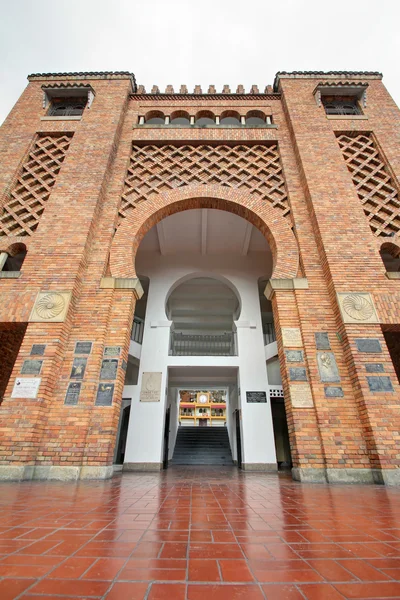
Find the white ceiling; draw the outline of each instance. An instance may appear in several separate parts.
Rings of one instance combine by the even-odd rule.
[[[233,254],[244,256],[251,252],[270,252],[268,243],[260,232],[246,220],[230,212],[212,209],[194,209],[177,213],[164,219],[149,231],[140,244],[139,252],[158,252],[164,255],[170,255],[182,253],[189,254],[218,255]]]

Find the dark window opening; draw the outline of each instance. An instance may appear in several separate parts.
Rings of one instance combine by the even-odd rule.
[[[388,350],[399,382],[400,384],[400,331],[394,330],[389,330],[387,331],[383,331]],[[397,328],[400,326],[394,326]]]
[[[54,98],[52,99],[49,111],[49,116],[78,116],[82,115],[85,107],[87,103],[87,97],[71,97],[67,98]]]
[[[0,404],[1,404],[19,352],[25,333],[27,327],[27,323],[0,323],[0,340],[1,356],[0,360],[1,364],[0,375]]]
[[[20,271],[25,258],[27,253],[26,250],[24,250],[12,256],[10,255],[8,256],[3,268],[3,271]]]
[[[341,96],[323,96],[322,101],[327,115],[358,115],[362,114],[359,104],[356,97],[348,96],[349,97]]]

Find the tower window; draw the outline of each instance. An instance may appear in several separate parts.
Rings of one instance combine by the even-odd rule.
[[[82,115],[84,110],[87,103],[87,96],[85,97],[68,97],[62,98],[56,97],[52,98],[51,103],[48,114],[50,116],[78,116]]]
[[[325,111],[327,115],[358,115],[362,114],[357,98],[354,96],[343,97],[339,96],[322,96],[322,101]]]

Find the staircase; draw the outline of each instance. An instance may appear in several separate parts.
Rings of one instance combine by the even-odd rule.
[[[232,465],[233,463],[229,441],[227,427],[199,427],[181,426],[178,430],[176,442],[172,462],[173,465]]]

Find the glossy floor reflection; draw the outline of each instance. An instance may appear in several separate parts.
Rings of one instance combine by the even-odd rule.
[[[50,482],[3,483],[0,487],[0,600],[38,600],[82,598],[102,598],[113,600],[319,600],[400,598],[400,490],[376,486],[331,486],[294,483],[287,475],[267,475],[241,472],[233,468],[175,467],[159,474],[125,474],[105,482],[64,483]]]

